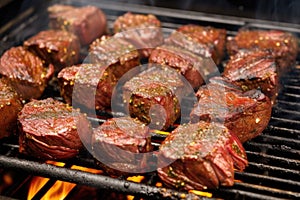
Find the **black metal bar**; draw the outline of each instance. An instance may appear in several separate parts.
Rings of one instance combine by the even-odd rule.
[[[281,145],[280,143],[275,145],[268,144],[257,142],[251,141],[249,141],[243,144],[246,150],[250,150],[252,151],[266,153],[270,155],[278,156],[292,159],[299,158],[300,156],[300,151],[298,150],[293,149],[285,145]]]
[[[258,152],[246,151],[247,156],[249,160],[255,160],[255,161],[263,164],[267,164],[272,163],[273,166],[281,167],[285,168],[283,167],[289,166],[289,169],[299,170],[300,168],[300,161],[295,159],[283,158],[284,157],[273,156],[266,154]]]
[[[228,190],[224,189],[220,189],[216,194],[222,194],[222,196],[226,196],[227,199],[240,199],[263,200],[282,200],[282,198],[280,198],[272,196],[267,195],[259,194],[253,192],[243,191],[236,189]]]
[[[16,17],[3,26],[1,27],[0,28],[0,35],[4,34],[7,31],[16,24],[17,24],[24,20],[24,18],[26,18],[30,16],[32,13],[33,15],[34,9],[32,7],[28,9],[27,10],[20,14]]]
[[[273,132],[272,133],[273,135],[282,136],[290,138],[297,138],[300,134],[300,130],[296,130],[291,127],[289,128],[282,127],[278,127],[273,125],[269,125],[267,129],[267,131]]]
[[[287,179],[291,181],[299,182],[300,178],[299,170],[292,170],[285,168],[275,167],[270,165],[260,164],[262,163],[249,162],[249,165],[247,169],[247,172],[250,172],[259,176],[260,173],[259,172],[263,173],[269,176],[285,179]],[[263,180],[260,181],[263,182]],[[275,181],[274,183],[276,183]]]
[[[0,155],[0,168],[8,168],[16,170],[22,171],[44,177],[53,178],[59,180],[81,184],[106,190],[135,195],[134,194],[145,197],[153,199],[159,199],[163,198],[170,199],[190,199],[194,200],[198,199],[205,200],[212,199],[195,195],[191,193],[179,192],[174,190],[163,188],[159,188],[142,184],[135,183],[124,180],[115,179],[109,177],[76,170],[67,169],[67,168],[58,167],[44,163],[43,163],[15,158],[10,157],[10,158]]]
[[[296,192],[291,192],[283,189],[279,189],[275,188],[262,186],[257,184],[241,183],[236,183],[235,186],[235,188],[240,190],[243,191],[247,191],[253,193],[266,195],[271,196],[278,198],[291,199],[298,199],[300,198],[300,194]],[[265,198],[260,198],[263,199]]]
[[[274,136],[270,133],[271,134],[264,134],[259,137],[255,138],[255,141],[258,142],[276,145],[278,144],[283,145],[285,145],[291,148],[296,150],[297,148],[299,151],[300,147],[300,142],[299,140],[295,140],[295,138],[289,138]]]
[[[235,185],[255,184],[256,186],[258,181],[260,183],[259,188],[263,187],[260,185],[264,185],[264,190],[271,190],[275,188],[282,191],[279,193],[286,194],[284,195],[295,193],[297,192],[297,194],[292,194],[299,197],[300,197],[300,193],[298,193],[298,191],[300,187],[300,183],[295,181],[285,179],[281,178],[272,177],[265,175],[261,175],[244,172],[243,173],[237,172],[236,171],[235,177],[236,179],[241,180],[247,180],[247,183],[244,182],[240,183],[236,183]]]

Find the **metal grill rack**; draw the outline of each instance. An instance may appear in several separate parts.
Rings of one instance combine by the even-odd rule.
[[[248,157],[249,165],[244,172],[236,172],[234,177],[238,180],[233,187],[216,189],[207,191],[213,193],[213,198],[232,199],[293,199],[300,198],[300,90],[300,67],[296,66],[291,72],[281,77],[282,87],[276,104],[273,108],[272,118],[267,128],[262,135],[244,144]],[[179,199],[183,198],[190,199],[209,199],[209,198],[165,188],[156,187],[155,182],[158,178],[155,172],[144,175],[148,181],[144,183],[133,183],[121,178],[116,179],[103,175],[98,175],[71,169],[70,165],[78,165],[93,168],[97,168],[92,157],[85,151],[75,158],[67,161],[65,167],[56,167],[18,154],[18,146],[16,138],[0,140],[0,168],[8,169],[23,173],[27,176],[37,175],[50,178],[50,183],[40,190],[45,191],[53,185],[56,180],[60,180],[93,187],[103,190],[129,194],[146,199]],[[300,25],[280,23],[226,16],[210,15],[204,13],[170,9],[164,8],[105,1],[89,1],[88,4],[98,6],[107,14],[109,28],[113,27],[112,23],[117,17],[128,11],[139,13],[151,13],[156,15],[162,22],[164,34],[167,35],[180,25],[191,23],[203,25],[209,25],[219,28],[227,29],[229,35],[234,35],[239,28],[244,27],[255,28],[278,29],[292,32],[299,36],[300,32]],[[27,38],[41,30],[47,29],[47,15],[45,11],[47,4],[37,10],[31,8],[15,18],[13,22],[4,29],[0,29],[1,40],[0,54],[10,47],[19,45]],[[24,178],[24,180],[8,189],[2,196],[13,197],[15,191],[29,179]],[[48,87],[44,96],[53,96],[59,99],[57,88]],[[63,3],[70,3],[76,6],[87,5],[85,1],[75,0],[73,1],[59,1]],[[36,199],[43,196],[43,192],[38,192]],[[153,137],[162,138],[162,136],[153,134]]]

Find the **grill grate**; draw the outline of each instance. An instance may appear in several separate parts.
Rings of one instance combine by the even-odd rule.
[[[267,128],[262,135],[244,144],[249,160],[249,165],[245,172],[235,172],[237,181],[233,187],[227,188],[222,187],[216,190],[207,190],[213,194],[213,198],[236,199],[292,199],[300,197],[300,144],[300,74],[300,67],[298,66],[282,78],[282,89],[279,95],[277,103],[274,107],[271,120]],[[178,199],[185,197],[189,199],[209,199],[191,194],[168,189],[155,187],[155,183],[158,179],[156,173],[145,174],[147,182],[142,184],[132,183],[121,178],[115,179],[102,175],[93,174],[70,169],[73,164],[91,168],[97,168],[92,158],[87,152],[83,152],[75,158],[67,161],[66,167],[57,167],[28,158],[18,154],[18,146],[16,137],[0,140],[0,168],[4,168],[50,178],[50,182],[45,187],[52,186],[56,179],[94,187],[99,189],[134,195],[148,199],[159,199],[163,198]],[[230,35],[234,35],[238,29],[244,26],[252,28],[274,28],[293,32],[299,36],[300,32],[300,25],[280,23],[226,16],[210,15],[203,13],[169,9],[163,8],[104,1],[89,1],[89,4],[95,5],[103,9],[108,18],[109,28],[112,28],[112,22],[120,15],[128,11],[155,14],[163,23],[163,29],[165,36],[182,24],[193,23],[203,25],[208,25],[227,29]],[[15,24],[0,30],[0,54],[11,46],[19,45],[26,39],[39,31],[47,28],[47,15],[44,11],[47,5],[45,4],[35,12],[24,11],[27,17],[22,20],[16,20]],[[44,97],[53,96],[60,100],[58,89],[52,86],[46,89]],[[153,145],[158,146],[163,136],[153,133]],[[85,1],[66,1],[77,6],[84,5]],[[15,188],[11,188],[2,195],[11,197]],[[102,123],[104,119],[89,119],[93,122]]]

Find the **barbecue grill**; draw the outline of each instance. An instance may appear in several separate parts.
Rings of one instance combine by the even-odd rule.
[[[82,152],[73,159],[65,161],[64,168],[45,163],[19,154],[17,141],[16,137],[8,138],[0,140],[0,173],[10,172],[14,178],[14,183],[1,192],[0,198],[25,198],[24,190],[33,176],[40,176],[50,178],[48,182],[35,194],[34,199],[40,199],[54,184],[58,180],[75,183],[79,186],[83,185],[91,187],[102,192],[127,194],[135,196],[135,199],[215,199],[219,198],[224,199],[293,199],[300,198],[300,94],[300,66],[298,62],[291,72],[280,78],[282,87],[276,103],[273,108],[272,117],[268,126],[262,135],[244,144],[249,161],[249,165],[244,172],[235,172],[236,181],[233,187],[221,187],[215,190],[206,190],[207,193],[212,193],[212,198],[202,196],[197,193],[189,193],[185,191],[177,191],[173,189],[157,186],[159,179],[155,172],[142,174],[146,178],[140,183],[133,183],[121,177],[117,178],[112,178],[103,174],[97,174],[71,169],[72,164],[90,168],[99,169],[95,164],[91,155],[87,152]],[[229,35],[235,35],[238,30],[243,27],[265,29],[277,29],[291,32],[300,37],[300,25],[284,22],[280,22],[206,13],[197,11],[191,11],[140,4],[93,0],[88,2],[88,4],[98,6],[106,13],[110,30],[113,22],[118,17],[128,11],[145,14],[150,13],[154,14],[162,21],[163,31],[166,36],[181,25],[192,23],[202,25],[209,25],[219,28],[226,28]],[[12,46],[21,45],[24,40],[42,30],[47,29],[48,19],[46,8],[57,1],[47,1],[37,7],[29,6],[20,13],[12,18],[0,28],[0,54]],[[50,84],[42,98],[51,97],[61,100],[58,89],[55,84]],[[59,2],[78,6],[87,4],[85,0],[67,0]],[[152,133],[153,143],[156,147],[165,136],[157,133]],[[90,118],[91,122],[102,123],[109,115],[102,112],[103,118],[99,119]],[[79,190],[77,186],[67,195],[66,199],[72,199],[73,190]]]

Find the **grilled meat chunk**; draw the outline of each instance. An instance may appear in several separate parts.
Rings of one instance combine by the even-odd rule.
[[[13,88],[8,85],[4,79],[0,79],[0,131],[0,139],[4,137],[10,136],[16,132],[17,124],[17,117],[19,112],[22,108],[22,103],[18,95]]]
[[[69,11],[75,8],[76,7],[71,6],[71,5],[55,4],[53,5],[47,8],[49,9],[47,9],[49,16],[50,14],[50,18],[54,16],[53,15],[59,14],[60,13]]]
[[[152,64],[153,65],[148,66],[140,73],[136,75],[126,82],[125,83],[122,88],[123,92],[123,100],[126,106],[128,106],[130,115],[138,118],[143,122],[148,124],[151,122],[150,128],[159,128],[165,123],[164,129],[166,129],[174,123],[178,119],[181,114],[180,105],[184,103],[183,98],[190,95],[194,95],[194,92],[192,88],[188,87],[188,82],[175,70],[169,67]],[[188,115],[190,113],[182,113]]]
[[[59,72],[63,67],[70,66],[79,62],[80,52],[80,44],[77,36],[71,33],[66,31],[56,30],[45,30],[47,31],[42,31],[25,41],[24,42],[24,46],[30,51],[38,56],[42,59],[48,64],[53,64],[56,72]]]
[[[149,84],[153,82],[158,82],[161,84],[163,84],[173,92],[179,100],[181,100],[185,92],[187,91],[185,87],[185,83],[180,74],[177,73],[177,71],[169,67],[167,67],[156,65],[152,65],[147,67],[147,69],[136,75],[126,82],[123,86],[123,97],[124,103],[128,103],[130,98],[134,91],[138,89],[140,87],[145,84]]]
[[[64,68],[58,75],[61,96],[63,97],[67,104],[75,106],[73,107],[83,106],[87,108],[87,112],[98,110],[104,110],[111,107],[111,98],[113,89],[117,82],[115,76],[111,73],[109,73],[108,67],[98,64],[80,64],[82,65],[68,67]]]
[[[72,105],[72,99],[74,83],[75,83],[76,74],[80,71],[81,67],[80,65],[74,66],[67,67],[61,70],[58,75],[58,81],[60,90],[60,94],[63,98],[66,103],[70,105]]]
[[[196,94],[199,99],[198,103],[195,106],[191,113],[191,122],[196,124],[199,120],[203,120],[209,122],[213,121],[222,123],[233,133],[239,138],[242,143],[247,141],[261,134],[268,124],[269,120],[270,120],[272,108],[270,99],[259,90],[254,89],[246,92],[244,92],[237,87],[233,85],[228,80],[216,77],[209,80],[212,82],[205,86],[201,87]]]
[[[204,83],[207,77],[215,73],[215,68],[210,61],[206,58],[198,56],[190,52],[179,47],[168,45],[163,45],[154,49],[151,54],[149,58],[149,63],[155,63],[168,66],[173,68],[182,74],[191,85],[195,89],[200,88],[198,87]]]
[[[94,152],[95,157],[98,159],[97,163],[103,167],[107,173],[113,176],[116,176],[128,174],[133,174],[136,172],[136,168],[148,168],[145,158],[141,153],[151,152],[152,148],[151,141],[151,137],[149,132],[149,128],[139,121],[135,119],[128,117],[121,117],[119,118],[113,118],[109,119],[102,124],[98,127],[94,129],[94,133],[92,139],[92,144]],[[104,163],[100,161],[105,161]]]
[[[175,31],[165,40],[166,44],[175,45],[190,51],[198,55],[207,57],[212,58],[217,65],[221,63],[225,53],[226,31],[225,29],[219,29],[208,26],[207,27],[191,24],[187,24],[189,25],[184,25],[180,27]]]
[[[52,76],[54,72],[54,68],[51,64],[47,67],[43,67],[43,61],[37,56],[28,51],[24,47],[18,46],[20,47],[13,47],[5,52],[0,59],[0,73],[16,90],[22,99],[27,100],[33,98],[39,98],[42,94],[46,86],[48,81]]]
[[[84,133],[88,136],[92,136],[92,131],[91,126],[85,115],[65,104],[51,98],[49,98],[42,100],[34,100],[26,104],[18,115],[19,137],[20,153],[26,154],[41,159],[67,159],[76,156],[83,146],[78,132]]]
[[[82,45],[87,45],[91,43],[91,42],[105,33],[107,25],[106,16],[100,8],[93,6],[75,7],[56,4],[48,8],[49,17],[50,21],[49,24],[50,28],[64,30],[68,31],[77,35]]]
[[[176,120],[180,115],[180,104],[178,99],[171,89],[164,84],[159,82],[150,82],[151,83],[146,83],[141,85],[135,90],[132,93],[130,97],[128,106],[129,112],[131,117],[137,118],[148,125],[151,129],[165,130],[169,128]]]
[[[152,49],[162,44],[163,42],[163,35],[161,29],[161,24],[159,20],[155,16],[151,14],[145,15],[139,14],[135,14],[128,12],[122,16],[119,16],[114,23],[113,29],[117,36],[125,39],[133,44],[139,51],[142,57],[149,57]]]
[[[228,79],[234,84],[240,87],[243,91],[247,91],[253,89],[261,89],[261,91],[271,99],[272,103],[274,103],[278,94],[279,83],[278,80],[278,76],[276,68],[276,64],[274,58],[269,51],[254,50],[256,51],[244,52],[240,52],[233,56],[231,58],[224,69],[223,76]]]
[[[132,44],[121,38],[115,37],[103,36],[97,39],[90,45],[89,54],[89,59],[91,63],[100,63],[109,66],[110,71],[119,79],[127,72],[134,67],[138,66],[140,63],[139,54]]]
[[[201,190],[209,188],[216,188],[220,185],[225,186],[232,186],[234,183],[234,165],[238,170],[243,170],[248,164],[245,151],[239,140],[228,129],[222,125],[214,122],[209,123],[202,121],[192,124],[186,124],[178,126],[172,133],[168,135],[159,148],[160,156],[160,164],[173,162],[169,165],[158,169],[158,175],[166,185],[180,189],[191,190],[189,189]]]
[[[230,55],[236,54],[238,51],[243,50],[261,49],[262,50],[269,49],[272,53],[275,59],[279,66],[279,74],[285,73],[285,72],[289,71],[290,67],[294,64],[297,56],[298,50],[298,41],[296,37],[289,33],[283,31],[271,30],[267,31],[263,30],[240,30],[237,35],[233,38],[229,38],[227,45],[227,50]]]

